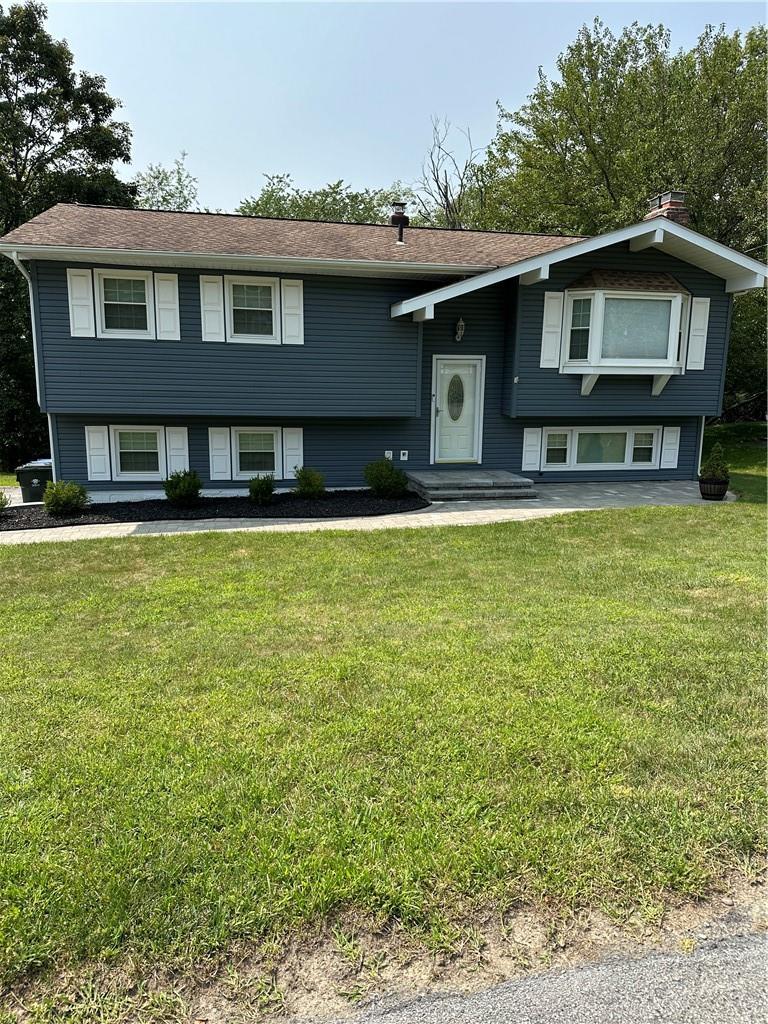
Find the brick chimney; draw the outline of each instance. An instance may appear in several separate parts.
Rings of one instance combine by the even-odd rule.
[[[686,204],[686,191],[669,191],[658,195],[649,200],[649,211],[643,219],[647,221],[659,217],[664,217],[684,226],[688,226],[690,222],[690,216]]]

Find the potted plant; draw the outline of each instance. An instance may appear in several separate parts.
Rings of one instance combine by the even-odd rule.
[[[699,477],[699,483],[701,498],[708,500],[724,500],[730,482],[728,465],[725,461],[723,447],[717,442],[701,466]]]

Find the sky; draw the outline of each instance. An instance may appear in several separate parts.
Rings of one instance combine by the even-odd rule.
[[[277,3],[49,2],[48,31],[70,43],[78,68],[105,76],[109,93],[123,102],[120,115],[133,129],[133,164],[119,172],[126,178],[151,162],[168,165],[184,149],[189,169],[198,178],[200,205],[232,211],[241,200],[259,191],[266,173],[289,172],[300,186],[315,187],[342,178],[356,188],[388,186],[394,180],[414,182],[430,142],[432,116],[447,117],[453,125],[470,129],[474,145],[485,146],[494,136],[498,100],[507,110],[519,107],[535,84],[539,66],[551,74],[558,56],[584,23],[598,16],[616,31],[636,20],[644,24],[663,22],[671,32],[673,48],[690,48],[707,23],[745,30],[764,19],[764,4],[719,2],[625,3]]]

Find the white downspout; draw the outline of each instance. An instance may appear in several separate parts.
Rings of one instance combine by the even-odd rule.
[[[27,282],[29,295],[33,350],[33,356],[35,369],[36,395],[39,407],[41,404],[41,393],[40,370],[38,359],[38,353],[33,286],[31,276],[21,261],[16,251],[12,251],[8,256]],[[49,441],[51,452],[52,475],[55,482],[57,475],[53,444],[53,428],[50,414],[47,414]]]
[[[16,251],[13,251],[7,254],[11,260],[27,282],[29,295],[32,334],[34,363],[35,367],[36,391],[38,405],[41,405],[40,369],[38,363],[38,353],[35,320],[35,313],[33,287],[31,276],[20,260]]]

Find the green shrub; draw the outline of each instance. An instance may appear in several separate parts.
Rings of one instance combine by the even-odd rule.
[[[724,457],[724,451],[722,446],[718,441],[713,447],[708,456],[702,464],[699,476],[701,479],[717,481],[728,481],[730,477],[729,468]]]
[[[394,498],[402,496],[407,491],[407,479],[403,471],[394,466],[391,460],[385,457],[367,464],[364,469],[364,477],[368,486],[377,497]]]
[[[10,505],[10,498],[4,491],[0,490],[0,513]]]
[[[250,500],[260,505],[268,504],[272,499],[274,488],[274,475],[270,474],[252,478],[248,484]]]
[[[324,476],[320,471],[307,467],[296,468],[295,474],[296,480],[296,492],[299,496],[307,498],[315,498],[323,496],[325,492]]]
[[[193,470],[172,472],[163,483],[166,497],[170,504],[179,507],[189,507],[198,503],[202,486],[202,482],[197,472]]]
[[[84,511],[89,503],[89,498],[85,487],[75,482],[69,481],[48,481],[43,498],[44,505],[48,513],[53,516],[75,515]]]

